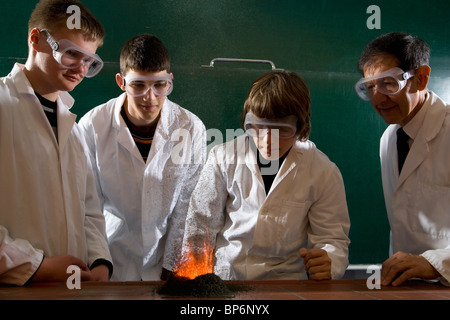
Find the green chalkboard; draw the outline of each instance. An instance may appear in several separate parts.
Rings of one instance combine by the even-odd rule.
[[[450,2],[433,0],[391,1],[318,0],[314,1],[234,0],[163,0],[85,0],[84,2],[104,24],[107,34],[104,46],[97,51],[106,64],[99,75],[80,84],[72,94],[76,100],[73,110],[79,117],[92,108],[120,94],[114,78],[119,69],[119,54],[124,41],[140,33],[152,33],[159,37],[166,45],[171,53],[175,87],[170,99],[197,114],[204,122],[208,129],[219,129],[227,140],[226,134],[240,127],[239,118],[243,103],[252,81],[262,74],[271,70],[271,64],[216,62],[213,68],[204,67],[214,58],[263,59],[272,61],[278,68],[297,72],[307,81],[311,90],[313,114],[311,140],[337,164],[343,174],[352,226],[351,231],[350,262],[354,264],[380,263],[388,257],[389,229],[382,191],[379,158],[379,139],[386,125],[369,104],[359,100],[353,91],[353,84],[360,78],[355,67],[361,50],[370,40],[383,33],[394,31],[407,31],[426,40],[432,48],[430,88],[446,100],[450,100],[450,49],[448,19]],[[18,0],[0,2],[1,27],[0,70],[2,75],[6,75],[16,61],[25,62],[27,55],[27,21],[36,1]],[[375,3],[380,9],[380,29],[368,29],[367,20],[371,17],[366,8]]]

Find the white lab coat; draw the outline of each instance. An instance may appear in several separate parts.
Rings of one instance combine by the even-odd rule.
[[[400,125],[390,125],[381,138],[380,151],[383,187],[387,211],[391,229],[391,254],[400,251],[415,254],[422,254],[441,274],[446,280],[450,282],[450,106],[440,99],[437,95],[430,91],[427,100],[419,113],[425,112],[422,126],[413,142],[400,176],[398,172],[396,141],[396,132]]]
[[[163,106],[147,161],[144,161],[120,113],[126,93],[88,112],[79,122],[85,134],[97,177],[98,187],[102,197],[109,245],[114,264],[113,280],[127,281],[138,280],[160,280],[162,267],[171,270],[179,256],[184,229],[185,218],[191,193],[195,186],[206,158],[206,130],[201,120],[189,111],[166,99]]]
[[[214,272],[224,280],[297,279],[305,279],[306,275],[299,251],[301,247],[325,249],[332,261],[332,279],[342,277],[348,264],[349,229],[350,225],[342,176],[336,166],[310,142],[296,142],[287,156],[274,181],[267,197],[255,154],[250,148],[250,141],[248,135],[242,135],[236,139],[221,145],[215,146],[211,151],[197,186],[192,195],[185,231],[184,248],[193,248],[195,254],[205,240],[209,239],[215,249],[215,261]]]
[[[71,254],[90,264],[99,259],[111,260],[106,239],[105,224],[96,190],[94,176],[81,133],[75,122],[76,116],[68,111],[74,101],[68,93],[61,92],[57,101],[58,141],[55,136],[40,103],[23,71],[21,65],[16,64],[9,75],[0,79],[0,250],[0,282],[22,285],[32,276],[39,266],[44,255],[49,256]]]

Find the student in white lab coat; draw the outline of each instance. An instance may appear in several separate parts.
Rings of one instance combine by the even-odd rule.
[[[23,285],[32,281],[66,281],[69,276],[67,269],[71,264],[81,268],[81,280],[107,280],[113,269],[106,239],[105,224],[95,186],[94,176],[82,135],[75,121],[76,116],[69,111],[74,101],[67,92],[72,90],[86,77],[94,76],[102,68],[102,60],[94,53],[103,40],[105,31],[99,21],[78,1],[39,1],[30,18],[28,34],[29,55],[25,65],[16,64],[9,75],[0,79],[0,283]],[[70,4],[79,6],[83,18],[80,30],[66,28],[67,8]]]
[[[187,258],[190,251],[196,256],[200,255],[205,241],[214,249],[214,272],[224,280],[296,279],[306,279],[308,271],[310,278],[318,280],[339,278],[343,275],[348,264],[349,222],[343,179],[338,169],[308,138],[310,130],[310,104],[309,89],[297,74],[289,72],[272,72],[262,76],[254,82],[244,105],[244,126],[246,134],[212,149],[197,186],[192,195],[186,223],[183,260]]]
[[[450,279],[450,106],[427,88],[430,71],[429,63],[430,49],[424,41],[404,33],[388,33],[377,38],[367,45],[360,57],[359,68],[364,77],[356,84],[356,89],[361,98],[371,102],[372,106],[389,125],[381,139],[380,150],[382,177],[386,206],[391,228],[391,257],[382,264],[382,285],[399,285],[409,278],[439,279],[447,285]],[[407,134],[405,141],[405,154],[402,150],[401,143],[400,127]]]
[[[170,71],[170,56],[162,42],[155,36],[144,34],[129,39],[122,48],[120,60],[120,72],[115,76],[118,85],[125,93],[89,111],[79,122],[85,135],[97,178],[98,188],[102,201],[109,244],[115,267],[112,280],[126,281],[137,280],[159,280],[166,277],[162,270],[171,270],[181,248],[185,219],[191,193],[195,186],[206,158],[206,130],[201,120],[192,113],[167,99],[173,88],[173,80]]]

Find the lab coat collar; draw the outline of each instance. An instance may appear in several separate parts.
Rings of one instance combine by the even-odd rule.
[[[115,101],[114,108],[114,118],[112,126],[117,130],[117,137],[116,135],[117,142],[130,152],[132,155],[143,162],[144,162],[141,155],[139,150],[133,140],[133,139],[125,122],[121,115],[121,111],[125,101],[126,97],[126,93],[122,93]]]
[[[165,138],[169,138],[170,127],[177,124],[178,121],[176,117],[172,115],[171,108],[172,110],[170,101],[166,97],[166,99],[161,110],[161,116],[158,124],[157,129]],[[113,126],[117,129],[123,128],[127,128],[127,126],[121,115],[121,110],[127,97],[126,93],[122,93],[119,97],[117,97],[115,101],[114,112],[114,121]]]
[[[161,112],[159,123],[157,125],[153,139],[152,146],[150,152],[148,156],[147,163],[150,163],[155,156],[159,153],[164,151],[164,145],[170,141],[171,141],[171,136],[175,129],[179,128],[183,128],[183,124],[180,121],[176,114],[174,106],[167,97],[163,105]]]
[[[127,127],[125,122],[122,118],[121,115],[121,110],[126,98],[126,93],[124,93],[120,95],[120,96],[116,98],[114,108],[114,116],[113,127],[119,130],[122,127],[126,128]]]
[[[300,149],[298,147],[299,142],[296,142],[292,147],[281,166],[272,184],[272,186],[269,192],[269,195],[286,176],[297,166],[297,164],[301,157],[302,153]]]
[[[24,65],[16,62],[10,74],[13,81],[17,89],[20,94],[30,94],[34,96],[36,95],[32,87],[23,70],[25,67]],[[64,91],[59,91],[58,102],[61,102],[66,109],[70,109],[74,103],[74,99],[69,93]]]
[[[26,94],[35,95],[34,91],[23,70],[25,66],[23,64],[15,63],[15,64],[10,74],[13,81],[17,89],[20,94]]]
[[[163,149],[164,144],[171,139],[171,134],[174,129],[183,127],[185,123],[181,123],[179,117],[177,117],[176,110],[168,98],[166,98],[162,107],[160,119],[157,125],[153,139],[152,146],[149,153],[146,164],[148,165],[158,152]],[[117,141],[137,158],[143,160],[141,155],[128,129],[126,124],[121,115],[121,110],[126,98],[126,93],[123,93],[116,99],[114,109],[114,117],[113,126],[118,130]]]
[[[57,115],[58,127],[57,125],[58,131],[58,142],[60,151],[64,150],[64,148],[69,138],[72,129],[75,123],[76,119],[76,115],[69,111],[69,107],[66,103],[71,101],[72,105],[75,100],[66,92],[61,92],[57,100]]]
[[[406,179],[424,160],[429,152],[429,148],[428,143],[436,137],[442,126],[445,118],[446,109],[445,108],[445,104],[436,94],[431,91],[429,91],[428,97],[423,107],[425,113],[422,127],[415,138],[399,178],[398,185],[399,187]]]
[[[301,142],[297,141],[294,144],[285,159],[278,171],[278,172],[267,195],[267,198],[277,186],[297,165],[300,160],[302,155],[302,151],[300,147]],[[245,135],[245,143],[243,147],[245,146],[246,150],[245,162],[247,166],[253,174],[257,176],[263,187],[264,185],[263,179],[257,164],[256,154],[252,151],[250,137],[247,135]],[[242,150],[239,149],[240,145],[239,138],[237,141],[237,150]]]
[[[64,148],[70,135],[73,126],[76,120],[76,115],[70,112],[69,109],[74,105],[74,99],[68,92],[60,91],[57,100],[57,110],[58,132],[58,143],[55,136],[54,142],[61,152]],[[28,94],[33,96],[36,102],[36,105],[41,105],[37,98],[33,89],[23,70],[26,67],[22,64],[16,63],[11,72],[11,78],[20,94]]]

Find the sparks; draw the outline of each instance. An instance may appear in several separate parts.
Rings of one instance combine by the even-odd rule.
[[[195,254],[190,245],[188,245],[182,259],[177,265],[174,270],[175,277],[194,279],[199,276],[206,274],[213,273],[213,250],[209,243],[209,237],[207,237],[208,240],[204,242],[203,249],[198,253],[200,254]]]

